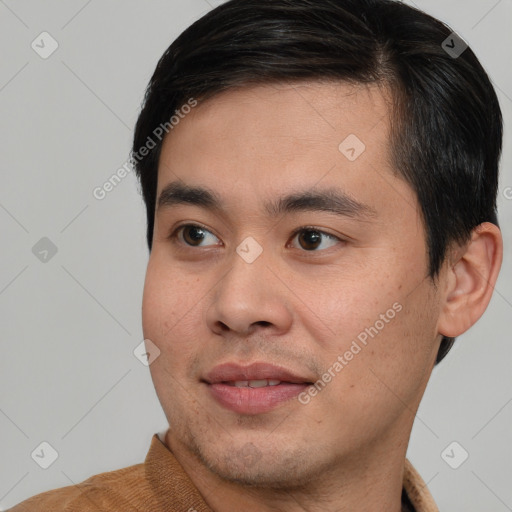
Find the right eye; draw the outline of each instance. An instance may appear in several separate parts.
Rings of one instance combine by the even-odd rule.
[[[194,224],[187,224],[178,227],[171,235],[170,238],[176,238],[181,242],[192,247],[202,247],[214,245],[219,245],[219,243],[215,243],[215,240],[220,243],[219,239],[208,230],[202,226]],[[209,239],[213,243],[208,243]]]

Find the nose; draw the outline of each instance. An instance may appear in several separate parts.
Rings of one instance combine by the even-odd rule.
[[[235,252],[230,261],[231,267],[215,287],[206,316],[208,327],[217,334],[236,333],[242,336],[247,336],[261,329],[270,334],[281,334],[289,329],[292,323],[292,316],[287,298],[287,289],[268,267],[269,263],[263,254],[254,262],[248,263]]]

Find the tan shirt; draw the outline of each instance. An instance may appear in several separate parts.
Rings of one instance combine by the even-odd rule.
[[[118,470],[95,475],[79,484],[45,492],[28,499],[15,506],[10,512],[192,512],[212,512],[173,454],[159,438],[158,434],[153,435],[148,453],[143,463]],[[402,504],[403,512],[411,510],[417,512],[439,512],[425,484],[410,462],[406,459],[403,483]]]

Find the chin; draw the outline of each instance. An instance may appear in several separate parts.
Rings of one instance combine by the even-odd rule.
[[[232,442],[230,448],[224,451],[221,446],[217,446],[218,453],[203,450],[196,445],[194,451],[196,455],[209,470],[223,480],[247,487],[264,488],[278,490],[291,490],[304,487],[317,474],[321,474],[323,468],[316,468],[312,460],[311,454],[306,453],[299,449],[278,449],[274,447],[265,449],[250,442],[234,447]]]

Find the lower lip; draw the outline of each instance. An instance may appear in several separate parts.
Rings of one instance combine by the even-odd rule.
[[[283,403],[296,397],[308,387],[308,384],[304,384],[282,383],[275,386],[267,386],[259,388],[241,387],[237,387],[222,383],[208,384],[207,385],[215,400],[224,407],[234,412],[241,414],[258,414],[268,412],[274,409]]]

